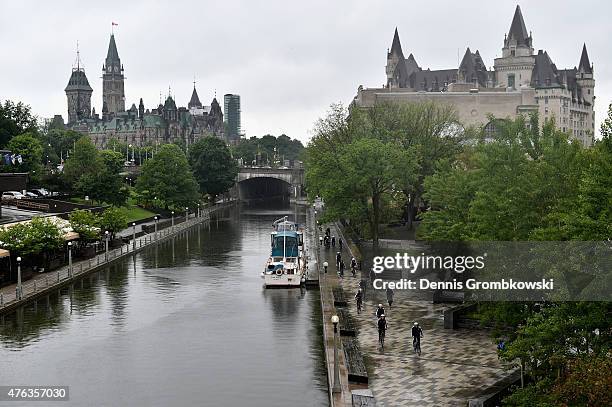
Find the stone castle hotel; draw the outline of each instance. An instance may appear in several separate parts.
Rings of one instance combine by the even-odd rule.
[[[164,103],[152,109],[145,109],[143,99],[140,99],[138,107],[134,104],[126,111],[124,80],[124,69],[118,54],[114,34],[111,34],[107,55],[102,67],[102,115],[97,114],[91,106],[92,89],[77,57],[77,66],[73,68],[65,93],[67,97],[68,113],[67,127],[88,135],[98,148],[105,148],[111,139],[136,146],[155,145],[176,142],[182,142],[188,145],[207,135],[212,135],[225,139],[224,130],[223,113],[215,97],[210,106],[204,106],[200,101],[194,84],[192,95],[187,107],[178,107],[169,93]],[[54,120],[61,120],[58,115]]]
[[[487,68],[478,50],[473,53],[468,47],[458,68],[438,70],[423,69],[412,54],[405,58],[396,29],[391,48],[388,52],[386,69],[387,83],[383,88],[364,88],[360,86],[354,102],[360,106],[371,106],[378,102],[391,101],[417,102],[427,100],[454,105],[462,122],[466,125],[485,126],[485,131],[494,131],[494,126],[488,119],[490,114],[498,118],[515,117],[520,114],[539,112],[540,120],[554,118],[557,127],[580,141],[587,146],[591,144],[594,133],[594,81],[593,69],[584,44],[577,68],[558,69],[546,51],[541,50],[534,52],[532,35],[527,31],[520,8],[517,6],[509,31],[504,38],[501,58],[495,58],[492,70]]]

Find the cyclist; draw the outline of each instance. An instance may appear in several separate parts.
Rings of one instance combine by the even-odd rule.
[[[382,304],[378,304],[378,307],[376,313],[377,318],[379,319],[385,314],[385,310]]]
[[[357,307],[357,313],[359,314],[361,312],[363,300],[363,293],[361,288],[359,288],[355,296],[356,303]]]
[[[384,344],[385,334],[388,327],[385,316],[384,314],[381,314],[380,318],[379,318],[377,323],[379,336],[379,342],[381,346],[381,348],[384,348]]]
[[[354,277],[356,276],[357,262],[355,258],[353,257],[351,260],[351,271]]]
[[[418,322],[414,322],[412,329],[413,345],[414,351],[416,354],[417,352],[420,357],[421,351],[420,344],[420,340],[424,335],[423,336],[423,331],[419,325]]]

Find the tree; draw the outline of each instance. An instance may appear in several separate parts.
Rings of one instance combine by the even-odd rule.
[[[32,181],[36,183],[40,180],[43,174],[42,160],[43,150],[42,146],[39,140],[30,133],[25,133],[14,137],[9,142],[7,147],[13,154],[22,156],[21,157],[22,162],[10,167],[10,172],[28,172]]]
[[[4,148],[13,137],[26,132],[35,133],[37,132],[37,121],[31,112],[31,107],[20,102],[16,103],[6,100],[4,104],[0,103],[0,148]]]
[[[74,232],[78,233],[81,239],[86,241],[95,239],[100,236],[100,226],[101,220],[99,215],[87,210],[76,210],[71,212],[69,216],[70,225]]]
[[[67,159],[63,169],[64,176],[70,185],[74,185],[83,175],[87,175],[94,176],[103,170],[103,164],[99,157],[98,152],[95,146],[87,136],[82,136],[75,144],[73,154]]]
[[[346,219],[359,228],[366,228],[376,245],[378,241],[378,228],[382,220],[381,216],[387,203],[395,192],[400,191],[403,185],[414,181],[418,164],[418,158],[416,148],[405,148],[395,140],[382,136],[384,123],[370,121],[371,117],[361,112],[354,112],[351,117],[347,118],[346,110],[340,105],[333,105],[327,116],[319,120],[315,126],[315,134],[307,148],[306,157],[306,176],[309,193],[323,197],[326,203],[325,218],[330,219]]]
[[[46,256],[50,252],[61,248],[64,241],[61,230],[50,219],[41,217],[34,217],[28,222],[23,222],[15,224],[10,227],[0,228],[0,241],[3,247],[18,255],[25,256],[36,254],[42,254]]]
[[[195,178],[199,185],[201,194],[209,194],[213,200],[217,195],[225,192],[234,185],[236,177],[238,173],[238,167],[235,161],[231,156],[229,149],[223,140],[215,137],[206,137],[199,140],[190,147],[189,160]]]
[[[126,228],[127,226],[127,215],[120,208],[112,207],[105,210],[102,214],[100,218],[99,224],[101,230],[108,231],[111,239],[115,238],[116,233]]]
[[[178,146],[170,144],[161,145],[159,150],[152,159],[147,160],[142,167],[141,173],[136,183],[136,190],[140,196],[141,201],[149,204],[162,205],[167,209],[172,208],[183,208],[192,204],[198,199],[198,186],[184,154]]]

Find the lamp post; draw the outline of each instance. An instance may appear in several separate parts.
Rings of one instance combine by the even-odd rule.
[[[188,207],[186,207],[185,210],[185,221],[188,221],[189,212],[188,211]]]
[[[17,257],[17,281],[16,296],[18,300],[22,300],[22,288],[21,267],[21,257]]]
[[[173,210],[171,213],[172,218],[171,225],[173,228],[174,226],[174,216],[175,212]]]
[[[157,240],[158,221],[158,216],[156,216],[154,217],[155,223],[155,232],[154,237],[155,235],[155,240]]]
[[[136,223],[132,223],[133,231],[133,250],[137,249],[136,248]]]
[[[105,231],[105,261],[108,261],[109,243],[109,231]]]
[[[337,327],[339,322],[339,318],[336,314],[331,317],[331,322],[333,323],[334,329],[334,381],[332,391],[333,393],[337,393],[341,391],[339,373],[338,355],[337,340]]]
[[[200,203],[198,203],[197,206],[198,207],[197,212],[197,216],[199,219],[200,215]]]
[[[68,273],[69,277],[72,277],[73,273],[72,266],[72,242],[68,242]]]

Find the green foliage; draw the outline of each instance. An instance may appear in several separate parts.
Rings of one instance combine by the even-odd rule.
[[[16,136],[27,132],[32,133],[37,133],[37,122],[36,117],[32,114],[30,106],[26,105],[21,102],[15,103],[6,99],[5,103],[0,103],[0,148],[7,146],[11,139]]]
[[[0,240],[2,247],[6,248],[14,254],[24,256],[32,254],[40,254],[58,249],[62,247],[64,241],[62,232],[50,219],[41,217],[33,217],[30,222],[26,222],[18,223],[8,228],[0,228]]]
[[[150,205],[164,206],[166,208],[182,208],[193,205],[198,198],[198,186],[184,154],[178,146],[171,144],[167,144],[162,146],[152,159],[146,161],[142,167],[141,174],[137,180],[136,187],[141,202]]]
[[[99,221],[100,229],[105,232],[108,231],[110,235],[111,239],[114,238],[116,233],[126,228],[127,226],[127,217],[124,211],[119,208],[112,207],[105,210],[102,214]]]
[[[236,145],[231,148],[232,154],[234,158],[242,158],[247,166],[257,162],[259,155],[259,165],[274,165],[275,148],[278,160],[301,160],[304,147],[300,141],[296,139],[291,140],[289,137],[283,134],[277,137],[268,134],[260,138],[254,137],[247,139],[241,139]],[[276,165],[282,165],[281,161]]]
[[[84,240],[93,240],[100,236],[100,216],[88,210],[76,210],[70,213],[69,218],[70,224],[73,230],[80,235],[80,238]]]
[[[120,172],[123,168],[123,157],[121,153],[108,150],[98,151],[95,146],[88,137],[83,137],[76,142],[73,154],[66,162],[64,169],[64,179],[72,186],[73,190],[94,200],[120,206],[125,203],[128,195],[128,189],[124,185]]]
[[[28,172],[30,175],[30,179],[35,183],[39,180],[42,175],[42,161],[43,149],[39,140],[33,135],[29,133],[25,133],[13,137],[8,144],[7,148],[14,154],[20,154],[23,162],[6,168],[12,172]]]
[[[199,140],[190,147],[189,156],[189,161],[195,177],[200,187],[200,191],[204,194],[208,194],[214,199],[218,194],[223,193],[233,186],[238,172],[238,167],[235,160],[231,156],[230,151],[224,141],[216,137],[206,137]]]
[[[567,210],[575,206],[574,202],[579,190],[580,174],[584,165],[584,151],[578,143],[569,141],[566,134],[556,130],[552,122],[545,123],[542,129],[538,127],[537,116],[532,116],[530,127],[521,116],[515,120],[498,121],[498,132],[493,140],[482,141],[439,168],[437,172],[425,179],[426,190],[424,197],[430,204],[431,210],[424,214],[419,234],[421,238],[433,240],[568,240],[570,230],[561,220],[568,219]]]
[[[102,163],[99,158],[98,151],[95,146],[87,136],[82,136],[75,144],[73,154],[66,161],[64,165],[63,172],[64,176],[68,183],[74,185],[83,175],[94,176],[102,170]]]
[[[84,136],[82,134],[72,130],[52,127],[39,136],[44,150],[45,158],[44,162],[47,163],[47,156],[50,163],[55,163],[60,164],[61,158],[66,159],[69,151],[73,151],[78,140]]]
[[[315,127],[315,135],[308,146],[306,155],[307,183],[311,194],[321,195],[326,203],[325,216],[329,219],[347,219],[353,225],[368,233],[377,245],[379,224],[382,220],[381,216],[397,192],[401,192],[404,186],[416,183],[418,167],[418,149],[413,146],[404,146],[396,139],[390,137],[386,129],[387,121],[378,120],[366,111],[354,111],[350,119],[341,105],[334,105],[326,118],[320,120]],[[377,113],[387,107],[376,108]]]

